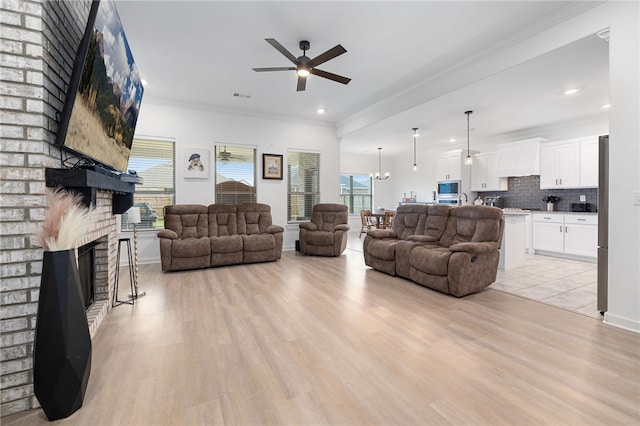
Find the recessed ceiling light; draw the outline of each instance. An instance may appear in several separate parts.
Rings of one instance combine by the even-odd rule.
[[[571,89],[569,89],[564,91],[564,95],[572,95],[578,92],[579,89],[575,88]]]
[[[456,142],[456,139],[455,138],[451,138],[450,140],[449,138],[449,142],[454,143],[452,142]]]
[[[604,104],[600,106],[602,107],[601,108],[607,109],[610,108],[611,105],[609,104]]]
[[[316,110],[318,114],[323,114],[325,113],[325,109],[323,108],[317,108],[317,110]]]

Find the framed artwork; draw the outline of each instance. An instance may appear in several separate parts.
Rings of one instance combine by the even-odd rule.
[[[183,159],[181,163],[184,168],[184,177],[186,178],[209,179],[210,160],[210,154],[208,149],[185,147],[184,152]]]
[[[271,154],[263,154],[263,179],[270,179],[283,180],[283,155]]]

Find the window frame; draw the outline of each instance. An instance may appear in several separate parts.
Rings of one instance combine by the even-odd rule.
[[[254,145],[244,145],[219,142],[215,142],[213,159],[214,165],[214,176],[213,180],[214,196],[214,203],[219,204],[231,205],[249,202],[253,203],[257,203],[258,195],[258,187],[257,183],[258,175],[258,147]],[[252,150],[253,160],[252,181],[253,195],[251,198],[250,192],[243,194],[239,192],[231,193],[233,192],[225,193],[224,196],[229,197],[234,197],[234,202],[227,202],[223,198],[223,194],[217,190],[219,184],[232,181],[242,184],[243,180],[248,183],[245,179],[236,180],[236,178],[218,182],[218,176],[223,176],[219,169],[218,152],[220,149],[225,150],[237,150],[241,149]],[[241,196],[246,196],[250,198],[249,200],[237,200]],[[232,164],[251,164],[248,162],[241,162],[237,161]]]
[[[311,218],[312,206],[320,202],[321,198],[320,171],[321,173],[321,152],[312,150],[296,149],[287,149],[287,162],[286,166],[287,172],[287,224],[298,224],[302,222],[308,222]],[[310,178],[310,184],[316,186],[310,191],[299,191],[295,190],[299,185],[292,185],[292,179],[294,175],[292,172],[292,167],[296,166],[300,167],[300,160],[292,164],[292,155],[306,154],[315,156],[315,166],[317,171],[315,175]],[[303,200],[303,209],[309,214],[295,215],[295,220],[292,213],[297,205],[292,204],[292,196],[311,196],[310,200]],[[305,182],[295,182],[301,184]]]
[[[133,202],[132,206],[145,203],[156,213],[157,217],[152,227],[144,226],[145,215],[150,214],[146,206],[141,206],[141,214],[143,222],[135,228],[137,232],[157,232],[157,230],[164,228],[164,206],[175,204],[176,194],[176,142],[174,138],[140,135],[136,135],[133,139],[131,152],[127,166],[127,170],[134,169],[143,180],[143,184],[137,185],[133,194]],[[136,165],[131,163],[131,159],[135,158],[136,150],[136,142],[145,141],[155,143],[165,143],[171,145],[171,155],[166,158],[171,160],[172,175],[171,180],[172,190],[168,191],[148,190],[149,186],[145,186],[145,171],[141,170],[136,170]],[[133,231],[133,226],[128,224],[127,219],[127,211],[121,215],[120,222],[120,229],[124,232],[129,232]],[[153,203],[149,197],[153,198],[153,196],[164,196],[170,198],[167,203]],[[148,184],[149,180],[147,177],[146,181]],[[140,157],[143,158],[152,158],[150,157]]]
[[[340,203],[347,205],[348,209],[350,215],[359,215],[361,210],[373,210],[373,179],[369,174],[345,173],[340,173],[340,179],[342,182],[342,177],[348,177],[349,181],[348,194],[342,194],[342,184],[340,187]],[[355,194],[353,188],[354,176],[359,177],[366,177],[369,181],[369,192],[366,194]],[[369,203],[368,209],[362,201],[362,207],[356,211],[355,206],[355,198],[359,196],[364,198],[368,197]]]

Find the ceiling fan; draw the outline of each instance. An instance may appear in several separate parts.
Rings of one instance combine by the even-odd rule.
[[[298,76],[297,87],[297,91],[305,91],[307,77],[311,74],[347,85],[352,79],[318,69],[315,67],[326,62],[346,52],[346,49],[339,44],[323,53],[312,59],[306,56],[306,52],[310,47],[310,42],[305,40],[299,41],[299,48],[303,51],[303,55],[297,58],[285,48],[277,41],[271,38],[267,38],[266,41],[293,63],[297,66],[293,67],[252,68],[255,72],[282,71],[295,70]]]

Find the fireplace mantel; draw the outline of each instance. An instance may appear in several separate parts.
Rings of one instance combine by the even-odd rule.
[[[135,192],[135,184],[130,182],[124,182],[116,175],[108,175],[87,169],[79,168],[66,169],[46,168],[45,173],[46,186],[51,187],[61,187],[78,192],[83,196],[83,202],[88,206],[96,203],[96,191],[100,190],[112,192],[112,214],[121,214],[127,211],[133,204],[133,195]]]

